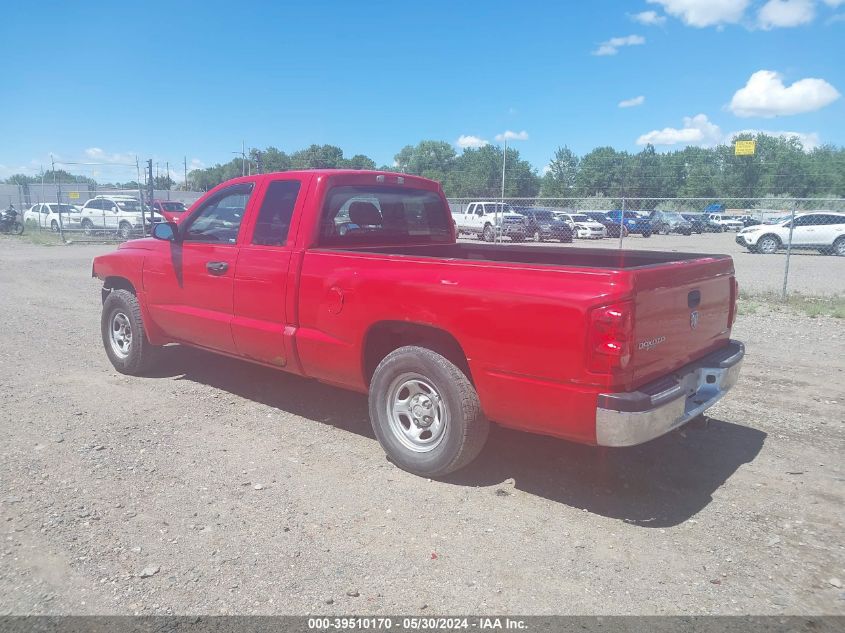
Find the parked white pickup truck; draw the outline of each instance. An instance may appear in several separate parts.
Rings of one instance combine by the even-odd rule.
[[[469,202],[464,213],[453,214],[458,233],[474,235],[488,242],[493,242],[498,237],[507,236],[513,241],[521,242],[525,240],[527,233],[527,222],[524,216],[516,212],[506,203],[490,201]]]
[[[117,231],[122,239],[129,239],[133,233],[141,233],[144,224],[149,232],[152,222],[160,222],[164,220],[162,216],[145,208],[139,200],[130,196],[116,195],[98,195],[86,202],[81,211],[81,228],[88,234],[97,231],[108,230]]]
[[[722,214],[710,214],[707,216],[709,221],[713,224],[721,226],[723,231],[726,230],[730,230],[739,231],[744,228],[743,222],[737,218]]]

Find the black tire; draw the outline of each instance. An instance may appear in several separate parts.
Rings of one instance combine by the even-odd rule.
[[[55,233],[59,233],[59,225],[57,221],[53,220],[51,223],[51,231]]]
[[[81,227],[83,231],[86,236],[91,236],[93,233],[94,226],[91,220],[86,218],[81,221]]]
[[[542,235],[539,230],[535,230],[533,237],[535,242],[539,242],[537,243],[543,242],[543,238]]]
[[[652,234],[651,232],[643,232],[642,235],[643,238],[650,238]]]
[[[24,224],[18,221],[14,221],[11,226],[11,233],[14,235],[22,235],[24,231]]]
[[[839,256],[845,257],[845,237],[838,237],[834,242],[832,246],[832,254]],[[830,251],[824,250],[825,254],[826,254]]]
[[[137,297],[128,290],[118,289],[110,292],[103,305],[101,320],[101,333],[104,346],[109,360],[118,372],[129,375],[143,375],[151,368],[156,359],[158,348],[152,345],[147,338],[144,327],[139,303]],[[112,331],[117,315],[123,315],[127,320],[130,327],[130,340],[125,354],[119,354],[112,342]]]
[[[775,254],[781,245],[780,241],[775,235],[763,235],[757,242],[755,246],[757,252],[764,254]]]
[[[721,233],[725,232],[725,227],[721,225],[720,224],[717,230],[718,233]]]
[[[369,410],[371,422],[377,438],[391,461],[404,470],[425,477],[440,477],[464,467],[477,457],[485,444],[489,431],[489,423],[482,412],[477,394],[471,382],[461,369],[443,356],[427,348],[416,346],[406,346],[394,350],[383,359],[374,372],[369,391]],[[401,381],[408,376],[419,376],[430,382],[440,396],[439,402],[445,405],[445,421],[440,440],[434,447],[424,452],[417,452],[405,446],[396,425],[403,422],[392,419],[395,414],[387,411],[398,382],[400,390],[396,394],[401,395]],[[405,415],[409,427],[414,423]]]
[[[124,221],[119,224],[118,232],[118,236],[123,240],[127,240],[131,238],[132,232],[132,227],[130,223]]]
[[[488,224],[483,228],[482,237],[483,241],[489,242],[493,242],[495,239],[495,234],[492,225]]]

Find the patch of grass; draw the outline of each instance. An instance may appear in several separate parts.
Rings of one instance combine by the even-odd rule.
[[[798,293],[789,293],[786,302],[778,294],[749,294],[741,292],[738,304],[738,314],[743,315],[757,314],[762,308],[774,311],[788,311],[802,314],[811,318],[826,317],[845,319],[845,297],[839,295],[829,296],[811,296]]]
[[[36,230],[25,230],[21,236],[5,235],[2,238],[17,240],[37,245],[50,246],[63,245],[60,235],[49,231]]]

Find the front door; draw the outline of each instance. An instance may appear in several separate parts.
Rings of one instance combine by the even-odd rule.
[[[254,183],[240,183],[224,189],[204,202],[179,228],[180,241],[166,243],[170,247],[158,251],[145,260],[144,281],[151,318],[167,335],[177,340],[228,353],[237,353],[231,330],[235,268],[238,260],[238,237],[251,195]]]
[[[285,329],[292,320],[292,315],[288,315],[286,306],[289,270],[294,237],[290,229],[292,218],[301,216],[299,210],[303,204],[302,179],[280,175],[265,185],[260,210],[252,214],[255,218],[240,247],[234,281],[234,317],[232,323],[232,332],[237,352],[246,358],[281,367],[286,365],[289,354],[286,348],[292,332]]]

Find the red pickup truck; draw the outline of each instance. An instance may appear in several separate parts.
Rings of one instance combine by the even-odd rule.
[[[119,372],[142,375],[152,365],[159,345],[184,343],[367,394],[374,433],[391,459],[403,469],[428,477],[443,475],[468,464],[484,446],[490,420],[505,426],[590,444],[628,447],[660,436],[696,417],[722,397],[737,381],[745,347],[729,337],[736,315],[737,286],[730,256],[562,247],[539,247],[458,243],[448,204],[438,183],[414,176],[372,171],[316,170],[250,176],[223,183],[194,204],[178,223],[156,223],[151,238],[130,241],[93,261],[93,275],[103,281],[102,339],[109,359]]]

